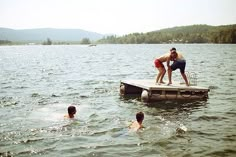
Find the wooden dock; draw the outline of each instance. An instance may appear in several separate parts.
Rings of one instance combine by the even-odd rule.
[[[141,96],[141,100],[145,102],[155,101],[164,100],[206,100],[208,97],[209,88],[202,87],[198,86],[187,86],[184,84],[177,83],[173,83],[172,85],[163,84],[159,85],[155,83],[155,80],[126,80],[120,82],[120,94],[123,95],[137,95]]]

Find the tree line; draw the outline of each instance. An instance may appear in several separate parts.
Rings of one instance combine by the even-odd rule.
[[[51,44],[58,45],[64,45],[67,44],[65,45],[73,44],[69,42],[61,42],[63,41],[59,42],[54,42],[49,38],[48,37],[46,41],[43,41],[42,45],[53,45]],[[83,38],[80,42],[79,40],[79,44],[91,44],[91,42],[89,38]]]
[[[149,44],[170,43],[236,43],[236,25],[217,26],[201,25],[193,25],[191,26],[186,26],[163,29],[162,30],[145,33],[134,33],[118,37],[114,35],[108,36],[96,42],[100,43],[121,44]]]
[[[54,45],[67,44],[65,45],[74,44],[92,44],[90,43],[97,44],[150,44],[173,43],[231,43],[236,44],[236,24],[232,25],[219,26],[199,25],[185,26],[169,28],[151,32],[145,33],[134,33],[121,36],[111,35],[112,36],[107,36],[97,41],[93,41],[91,42],[89,38],[84,38],[79,41],[53,41],[49,38],[48,38],[40,44],[45,45]],[[0,45],[26,44],[26,41],[17,42],[13,42],[8,40],[0,40]],[[37,41],[35,44],[39,44]]]
[[[7,40],[0,40],[0,45],[7,45],[13,43],[11,41]]]

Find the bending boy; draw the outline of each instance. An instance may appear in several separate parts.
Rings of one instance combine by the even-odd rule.
[[[163,55],[156,59],[155,60],[154,62],[155,66],[159,71],[159,72],[156,78],[156,83],[162,84],[160,83],[166,83],[164,82],[163,82],[163,78],[166,72],[166,70],[163,64],[163,62],[168,62],[166,61],[171,60],[170,57],[170,53],[167,53]]]

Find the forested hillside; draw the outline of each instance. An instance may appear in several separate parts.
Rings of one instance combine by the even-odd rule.
[[[176,27],[145,33],[135,33],[126,35],[119,37],[112,35],[114,36],[108,36],[98,41],[98,43],[102,43],[123,44],[140,44],[145,43],[149,44],[160,43],[236,43],[236,24],[234,25],[217,26],[201,25],[196,25],[186,26]]]

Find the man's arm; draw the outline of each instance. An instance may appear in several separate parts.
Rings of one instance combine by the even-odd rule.
[[[167,59],[167,66],[169,70],[170,67],[170,55]]]

